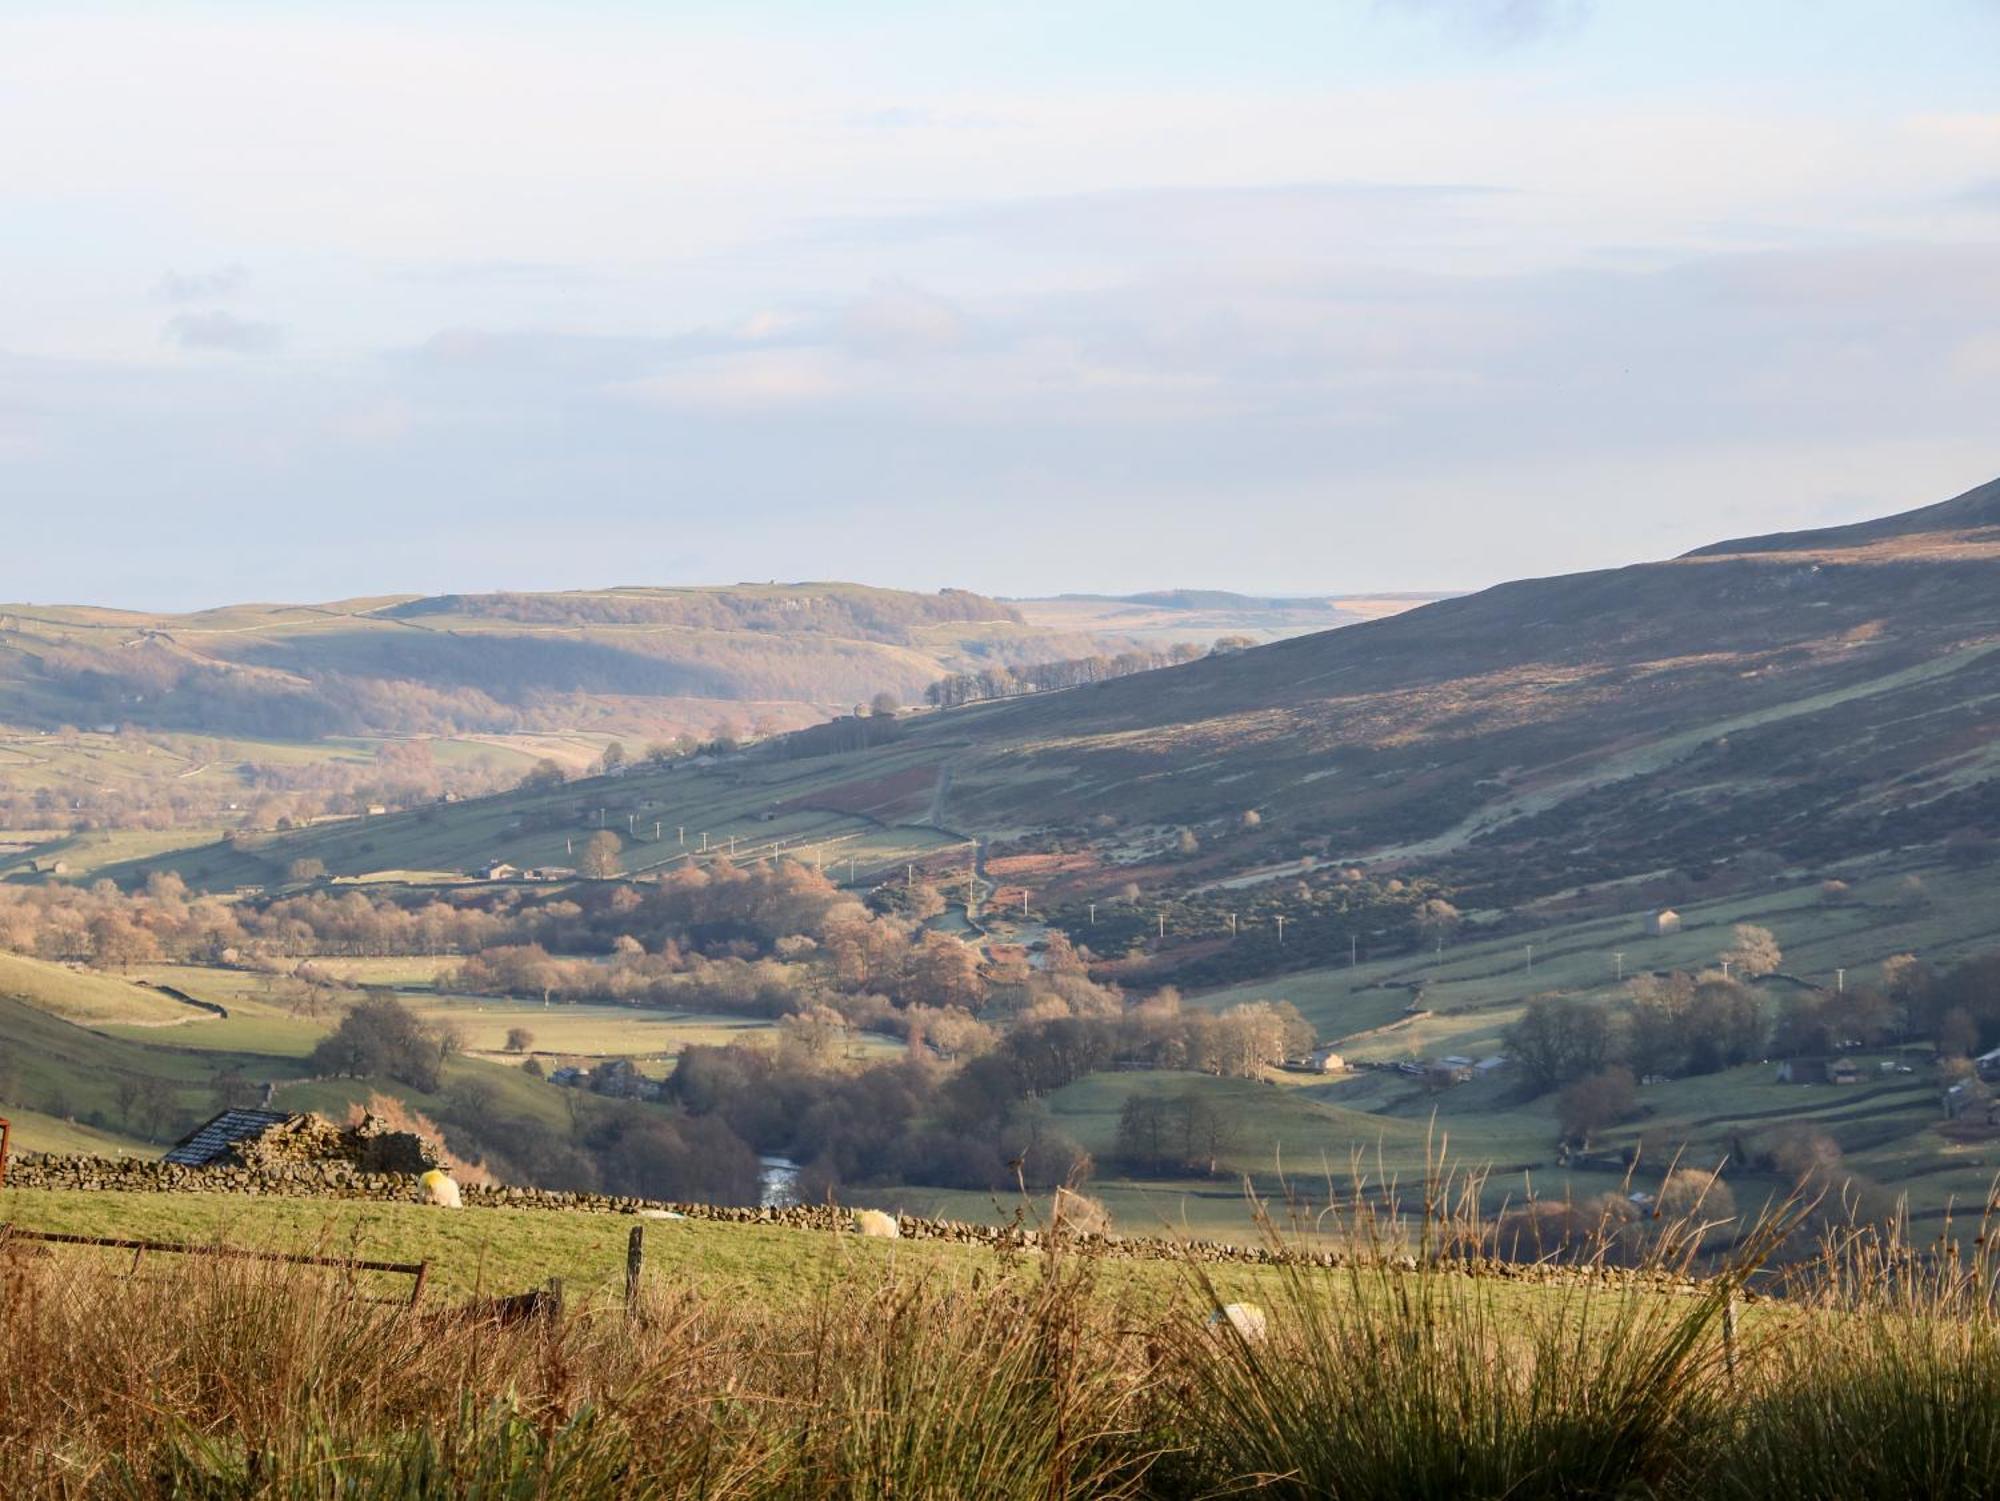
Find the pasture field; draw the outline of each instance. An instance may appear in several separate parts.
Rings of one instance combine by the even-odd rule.
[[[639,1006],[580,1004],[552,1004],[460,995],[404,996],[406,1006],[428,1023],[448,1022],[457,1028],[471,1052],[504,1057],[507,1031],[519,1026],[534,1034],[528,1052],[546,1058],[593,1059],[626,1056],[642,1061],[669,1062],[690,1045],[718,1046],[775,1033],[775,1024],[767,1019],[725,1014],[686,1013]],[[883,1036],[863,1034],[849,1039],[850,1055],[857,1058],[891,1056],[903,1050],[900,1041]]]
[[[943,764],[939,745],[892,747],[858,756],[836,755],[794,761],[736,758],[709,767],[641,768],[621,777],[602,777],[363,819],[343,819],[281,834],[251,835],[105,868],[120,883],[139,882],[154,869],[174,869],[192,885],[213,890],[277,882],[294,858],[319,859],[335,878],[398,874],[418,881],[472,871],[498,860],[523,869],[573,867],[584,840],[599,827],[611,828],[626,842],[621,861],[627,873],[656,872],[724,857],[734,839],[737,860],[760,858],[779,849],[821,864],[835,879],[868,886],[912,862],[934,858],[965,844],[963,838],[930,825],[928,799],[912,794],[878,816],[850,786],[862,765],[874,784],[901,777],[913,786]]]
[[[0,951],[0,995],[23,999],[56,1016],[83,1026],[117,1023],[154,1028],[182,1024],[205,1016],[200,1011],[161,993],[104,972],[73,967]]]
[[[605,1301],[622,1294],[629,1234],[634,1224],[644,1224],[646,1275],[716,1296],[746,1296],[774,1306],[812,1297],[857,1272],[885,1273],[894,1268],[990,1281],[997,1269],[1033,1266],[1033,1256],[1004,1257],[990,1248],[937,1241],[883,1241],[842,1233],[694,1220],[667,1221],[585,1211],[471,1207],[453,1213],[415,1203],[294,1199],[226,1194],[44,1191],[0,1188],[0,1222],[53,1232],[167,1240],[406,1262],[431,1260],[430,1296],[445,1298],[517,1292],[560,1276],[566,1295]],[[1110,1262],[1113,1284],[1166,1286],[1176,1274],[1170,1263]],[[1222,1282],[1249,1285],[1265,1274],[1254,1270],[1221,1268]],[[408,1290],[407,1278],[384,1278],[383,1295]],[[115,1255],[78,1248],[77,1256]]]
[[[399,990],[417,990],[435,988],[441,975],[457,967],[463,960],[457,955],[400,955],[355,957],[322,955],[313,957],[311,964],[315,970],[344,983],[366,986],[384,986]]]

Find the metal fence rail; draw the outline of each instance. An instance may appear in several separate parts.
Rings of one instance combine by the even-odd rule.
[[[265,1251],[214,1245],[201,1245],[31,1230],[0,1222],[0,1247],[13,1240],[79,1245],[133,1251],[135,1271],[146,1252],[215,1257],[359,1271],[407,1275],[413,1279],[408,1303],[415,1307],[426,1286],[430,1264],[428,1259],[415,1263],[394,1262]]]

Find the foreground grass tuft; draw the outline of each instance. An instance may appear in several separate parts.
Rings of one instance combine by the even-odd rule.
[[[1054,1234],[1040,1257],[953,1276],[928,1261],[857,1259],[830,1266],[809,1294],[729,1295],[688,1282],[652,1284],[631,1307],[587,1296],[550,1315],[506,1325],[445,1301],[417,1310],[374,1301],[336,1272],[194,1257],[162,1278],[20,1242],[0,1245],[0,1496],[30,1498],[662,1497],[1191,1498],[1252,1493],[1277,1497],[1967,1497],[2000,1494],[2000,1321],[1985,1237],[1964,1259],[1890,1231],[1851,1232],[1774,1272],[1797,1220],[1784,1211],[1737,1235],[1727,1266],[1687,1280],[1707,1229],[1697,1218],[1647,1227],[1635,1274],[1632,1226],[1564,1252],[1557,1276],[1488,1276],[1493,1238],[1467,1193],[1436,1182],[1408,1223],[1380,1207],[1394,1196],[1355,1193],[1340,1231],[1350,1252],[1338,1266],[1297,1257],[1262,1277],[1256,1317],[1210,1318],[1245,1289],[1189,1259],[1173,1296],[1117,1289]]]

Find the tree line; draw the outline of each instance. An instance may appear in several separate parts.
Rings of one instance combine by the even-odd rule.
[[[1095,683],[1197,660],[1208,653],[1193,643],[1180,643],[1163,650],[1133,650],[1111,655],[1097,655],[1012,666],[995,664],[972,672],[954,673],[932,683],[924,691],[925,701],[934,707],[944,708]]]

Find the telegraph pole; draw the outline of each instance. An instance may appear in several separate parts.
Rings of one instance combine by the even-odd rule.
[[[1165,924],[1165,918],[1164,913],[1160,913],[1157,918],[1158,924],[1158,935],[1161,940],[1164,940]]]
[[[1277,932],[1278,942],[1282,945],[1284,941],[1284,928],[1285,918],[1283,914],[1279,914],[1276,918]]]
[[[1837,968],[1836,972],[1837,980],[1837,993],[1844,993],[1844,982],[1845,968]]]
[[[1087,903],[1088,909],[1088,920],[1090,925],[1094,926],[1095,920],[1095,902]]]
[[[1622,983],[1623,973],[1623,965],[1624,951],[1614,951],[1614,957],[1616,968],[1616,976],[1618,981]]]
[[[1526,972],[1532,976],[1533,952],[1533,945],[1530,943],[1526,945]]]

